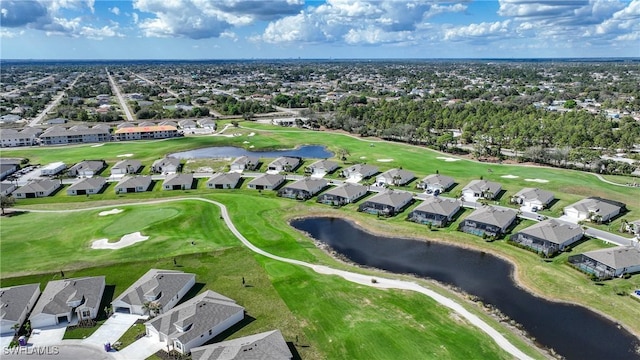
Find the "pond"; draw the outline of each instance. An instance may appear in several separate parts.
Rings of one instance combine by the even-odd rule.
[[[336,218],[316,217],[292,221],[292,226],[309,234],[355,263],[398,273],[407,273],[429,278],[455,286],[470,294],[477,296],[485,303],[491,304],[512,319],[523,325],[524,329],[542,345],[551,348],[568,359],[640,359],[634,351],[639,344],[638,339],[628,332],[607,319],[583,307],[552,302],[536,297],[517,286],[511,276],[513,269],[510,263],[486,253],[438,243],[378,236],[366,232],[349,221]]]
[[[252,151],[241,148],[228,146],[214,147],[203,148],[170,154],[170,156],[182,159],[205,158],[232,158],[242,156],[252,156],[266,158],[275,158],[283,156],[288,156],[305,158],[324,159],[334,157],[333,153],[327,150],[324,146],[314,145],[305,145],[295,149],[266,151]]]

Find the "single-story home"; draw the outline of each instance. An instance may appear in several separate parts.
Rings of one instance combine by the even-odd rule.
[[[460,210],[461,206],[460,201],[456,199],[439,197],[433,196],[434,197],[429,197],[414,209],[408,216],[408,220],[423,224],[431,224],[438,227],[443,227],[450,223],[457,212]]]
[[[167,175],[163,183],[163,190],[183,190],[192,189],[194,180],[193,174],[189,173],[172,173]]]
[[[16,188],[16,187],[13,183],[7,182],[0,182],[0,195],[7,196],[13,192]]]
[[[240,174],[236,172],[232,172],[228,173],[217,173],[210,177],[206,184],[208,189],[234,189],[238,184],[241,178]]]
[[[502,189],[500,184],[498,183],[485,180],[472,180],[468,185],[464,187],[462,191],[462,195],[465,201],[469,201],[474,202],[480,199],[492,200],[498,196]]]
[[[105,276],[92,277],[76,278],[50,281],[45,288],[39,300],[33,310],[29,318],[32,328],[38,328],[57,325],[57,324],[74,322],[76,319],[80,321],[96,318],[98,313],[105,286]]]
[[[233,161],[230,166],[230,171],[237,172],[241,172],[245,170],[254,171],[260,163],[260,159],[258,157],[248,156],[240,156]]]
[[[195,121],[188,119],[184,119],[179,121],[178,120],[178,124],[181,129],[193,129],[197,128],[197,124]]]
[[[91,177],[100,173],[107,165],[104,160],[85,160],[73,165],[68,171],[68,175],[76,177]]]
[[[396,186],[402,186],[407,184],[412,181],[415,177],[414,173],[406,170],[400,169],[390,169],[376,176],[376,186],[387,186],[391,185]]]
[[[461,222],[459,226],[460,230],[474,235],[481,236],[488,235],[486,236],[498,237],[502,236],[506,231],[515,221],[518,213],[512,209],[489,206],[484,206],[479,208]]]
[[[319,160],[305,167],[305,173],[313,177],[322,177],[333,172],[339,168],[338,163],[330,160]]]
[[[225,341],[191,349],[191,360],[228,360],[235,359],[239,360],[246,359],[285,360],[289,360],[294,357],[279,329]]]
[[[12,334],[16,332],[15,326],[21,326],[25,320],[27,315],[31,310],[35,304],[40,294],[40,284],[29,284],[24,285],[0,288],[0,334]]]
[[[626,204],[597,197],[588,197],[564,208],[564,214],[571,219],[577,221],[590,221],[598,223],[606,222],[623,212],[626,208]]]
[[[36,198],[49,196],[59,188],[62,186],[59,180],[43,179],[36,179],[32,180],[25,185],[19,188],[13,192],[13,196],[18,199],[29,198]]]
[[[285,177],[281,175],[277,174],[264,174],[253,179],[247,184],[248,188],[258,190],[274,190],[278,188],[281,184],[285,182]]]
[[[625,231],[626,231],[636,236],[640,236],[640,219],[637,220],[628,222],[627,222],[625,226]],[[0,188],[1,190],[2,183],[0,183]]]
[[[551,256],[580,240],[584,236],[584,231],[580,225],[555,219],[549,219],[533,225],[522,230],[512,235],[510,240],[544,254],[547,256]]]
[[[147,315],[151,310],[156,314],[165,313],[173,308],[195,284],[195,274],[187,273],[180,271],[173,270],[151,269],[111,302],[112,307],[114,312],[141,315]]]
[[[455,180],[451,177],[439,174],[432,174],[427,176],[417,183],[417,189],[422,189],[429,192],[437,193],[437,194],[445,192],[449,189],[455,184]]]
[[[352,182],[358,182],[364,179],[366,179],[378,173],[379,171],[377,167],[371,165],[365,164],[355,164],[341,171],[341,176],[348,179],[345,181]]]
[[[296,157],[279,157],[274,160],[268,164],[267,171],[276,172],[292,172],[296,170],[301,163],[301,159]]]
[[[111,169],[111,175],[120,175],[135,174],[139,172],[142,167],[142,163],[140,161],[131,159],[126,159],[128,160],[123,160],[116,163]]]
[[[104,177],[97,176],[96,177],[84,178],[80,179],[71,185],[67,190],[67,195],[81,195],[96,194],[100,193],[107,183]]]
[[[20,164],[16,163],[0,163],[0,181],[3,180],[10,175],[14,173],[20,169]]]
[[[640,249],[633,246],[620,246],[609,248],[591,251],[580,254],[569,256],[569,263],[583,271],[594,275],[599,278],[603,279],[621,276],[628,273],[633,273],[640,272]]]
[[[56,162],[48,164],[40,169],[40,175],[43,176],[52,176],[56,175],[66,169],[66,165],[62,162]]]
[[[145,323],[146,335],[158,338],[160,342],[166,342],[169,349],[177,351],[183,354],[187,354],[194,348],[202,345],[235,324],[243,320],[244,316],[244,308],[231,299],[209,290]]]
[[[409,192],[401,191],[386,190],[370,198],[359,206],[358,211],[364,212],[377,215],[389,216],[393,216],[401,212],[409,205],[413,202],[413,194]]]
[[[315,178],[307,177],[294,182],[283,187],[278,191],[278,196],[302,200],[306,200],[312,197],[318,193],[328,185],[328,181],[320,178]]]
[[[151,176],[145,176],[138,175],[134,176],[127,176],[121,179],[116,185],[115,190],[116,194],[124,193],[128,193],[143,192],[148,191],[152,183],[152,180]]]
[[[167,174],[179,172],[181,165],[181,160],[177,158],[171,157],[165,157],[165,158],[154,161],[150,170],[155,173],[163,173]]]
[[[320,203],[336,206],[341,206],[352,203],[368,194],[368,188],[364,185],[349,183],[345,182],[343,185],[330,189],[317,197],[317,201]]]
[[[215,120],[208,118],[203,118],[198,120],[197,119],[197,124],[201,127],[207,129],[216,130],[216,124]]]
[[[551,192],[537,188],[524,188],[513,196],[511,200],[514,203],[531,209],[536,211],[544,209],[554,200],[554,194]]]

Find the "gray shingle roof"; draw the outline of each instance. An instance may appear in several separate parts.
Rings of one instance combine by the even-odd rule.
[[[431,174],[422,179],[421,182],[428,184],[432,186],[436,186],[439,185],[445,189],[449,188],[450,186],[454,184],[455,180],[451,177],[439,174]]]
[[[236,184],[239,180],[241,176],[240,174],[236,173],[217,173],[212,176],[211,176],[207,182],[207,185],[224,184]]]
[[[439,197],[429,197],[412,211],[421,211],[426,213],[437,214],[449,217],[455,214],[460,208],[460,202],[455,199]]]
[[[328,182],[327,180],[314,178],[303,178],[285,186],[285,188],[310,191],[327,186]]]
[[[286,167],[287,165],[291,167],[292,168],[296,167],[300,162],[300,158],[286,157],[279,157],[272,161],[269,165],[269,167],[275,166]]]
[[[528,201],[534,200],[538,199],[541,203],[546,204],[550,203],[554,198],[554,194],[551,192],[537,188],[525,188],[515,194],[516,197],[520,197]]]
[[[595,197],[588,197],[564,208],[573,208],[579,211],[579,212],[588,213],[592,212],[604,216],[615,213],[621,211],[624,204],[615,205],[615,202],[602,199]]]
[[[501,208],[490,206],[485,206],[476,210],[464,220],[467,220],[487,224],[503,228],[508,225],[516,219],[517,213],[515,210],[505,208]]]
[[[477,193],[481,193],[487,191],[488,191],[495,195],[501,190],[501,185],[498,183],[485,180],[473,180],[462,190],[464,191],[468,189],[473,191]]]
[[[162,295],[154,301],[164,307],[174,297],[175,297],[182,288],[193,279],[195,279],[195,274],[172,270],[151,269],[141,277],[133,284],[123,292],[120,296],[116,297],[113,301],[122,301],[130,305],[141,305],[150,300],[144,298],[147,296],[153,296]]]
[[[258,157],[248,156],[240,156],[233,161],[231,165],[242,165],[246,166],[250,164],[256,164],[260,161]]]
[[[337,196],[346,198],[350,198],[360,193],[366,192],[367,188],[366,186],[357,184],[347,183],[345,182],[344,184],[338,187],[332,189],[322,194]]]
[[[100,170],[105,166],[105,162],[102,160],[86,160],[78,163],[74,165],[68,170],[70,173],[90,170],[94,172],[96,172]]]
[[[586,252],[583,255],[588,257],[598,262],[606,265],[614,269],[618,269],[640,265],[640,250],[631,246],[623,247],[619,246],[619,247],[597,250]]]
[[[519,232],[523,234],[546,240],[553,243],[561,244],[573,238],[578,235],[583,234],[583,230],[580,225],[561,221],[554,219],[549,219],[526,228]]]
[[[277,174],[264,174],[264,175],[257,177],[249,182],[248,185],[253,185],[274,186],[284,181],[284,176]]]
[[[39,288],[40,284],[30,284],[26,285],[17,286],[0,288],[0,320],[18,321],[21,315],[24,313],[26,305],[35,293],[39,293],[40,289]]]
[[[43,179],[35,179],[26,184],[15,191],[16,194],[21,193],[31,193],[44,192],[48,192],[59,187],[61,183],[57,180]]]
[[[397,207],[401,206],[405,204],[413,198],[413,194],[409,192],[401,191],[396,191],[388,190],[380,193],[374,196],[367,200],[367,202],[375,203]]]
[[[124,160],[117,162],[112,168],[112,172],[114,168],[115,169],[120,169],[125,170],[129,167],[130,167],[135,170],[134,172],[139,170],[140,167],[142,167],[142,163],[140,161],[132,159],[126,159],[128,160]]]
[[[66,191],[73,190],[81,190],[100,189],[106,184],[106,180],[102,177],[97,176],[97,177],[88,178],[84,178],[77,181],[70,186]]]
[[[165,167],[169,165],[173,165],[177,167],[180,166],[181,160],[177,158],[171,157],[164,157],[166,158],[159,159],[153,162],[152,166],[153,168],[160,167]]]
[[[307,166],[307,170],[308,169],[312,171],[316,169],[324,170],[327,172],[333,171],[334,170],[338,167],[338,163],[335,162],[330,160],[319,160]]]
[[[128,176],[125,177],[117,183],[116,188],[134,188],[141,187],[146,190],[151,184],[152,180],[152,176]]]
[[[391,183],[395,182],[394,177],[399,177],[398,184],[404,184],[412,180],[416,176],[412,172],[402,169],[391,169],[386,171],[378,176],[384,177],[387,183]]]
[[[177,185],[184,186],[190,188],[193,183],[193,174],[189,173],[176,173],[167,175],[163,183],[163,186],[173,186]]]
[[[191,358],[194,360],[286,360],[290,359],[294,356],[289,349],[287,344],[279,330],[275,330],[221,342],[210,345],[192,349]]]
[[[351,175],[352,174],[360,174],[366,176],[368,176],[374,174],[378,172],[378,168],[374,166],[366,164],[356,164],[354,165],[349,167],[343,171],[343,174]]]
[[[71,301],[84,299],[84,306],[92,308],[97,308],[101,300],[100,296],[104,290],[105,284],[105,276],[77,278],[51,281],[47,285],[31,314],[30,318],[42,313],[44,314],[55,315],[70,312],[73,308],[66,303]]]

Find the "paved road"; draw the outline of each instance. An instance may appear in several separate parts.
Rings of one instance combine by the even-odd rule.
[[[0,96],[7,96],[12,94],[23,90],[32,85],[41,83],[50,79],[55,78],[53,77],[55,76],[51,75],[46,77],[29,83],[19,88],[0,94]]]
[[[133,75],[153,85],[155,85],[161,88],[176,98],[177,98],[181,97],[174,91],[164,86],[158,84],[153,81],[146,78],[138,74],[131,72],[129,72]]]
[[[66,93],[66,90],[63,90],[57,94],[42,112],[29,122],[28,127],[34,127],[40,124],[40,123],[44,118],[62,99]],[[69,89],[73,88],[79,79],[83,77],[85,73],[82,73],[77,76],[75,80],[70,84]]]
[[[585,231],[585,235],[592,237],[597,238],[606,242],[620,246],[630,246],[635,244],[634,240],[623,237],[609,232],[590,227],[587,227]]]
[[[112,89],[116,95],[120,104],[121,107],[125,113],[128,122],[129,121],[134,121],[133,115],[132,115],[130,110],[124,98],[121,93],[118,85],[113,78],[109,72],[108,68],[104,68],[108,76]]]

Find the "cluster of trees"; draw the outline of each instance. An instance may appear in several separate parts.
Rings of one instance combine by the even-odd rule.
[[[165,109],[159,106],[146,107],[142,108],[138,105],[134,105],[134,109],[137,119],[141,120],[150,119],[168,119],[193,118],[209,116],[210,110],[205,107],[194,107],[189,110],[188,111],[180,108],[170,109]]]
[[[252,100],[239,101],[232,96],[222,94],[211,97],[214,101],[213,108],[222,114],[227,115],[240,115],[247,114],[266,113],[276,111],[272,107],[261,102]]]
[[[277,106],[289,108],[309,108],[312,104],[321,102],[318,97],[312,97],[307,95],[301,94],[290,95],[284,94],[278,94],[272,99],[272,103]]]

